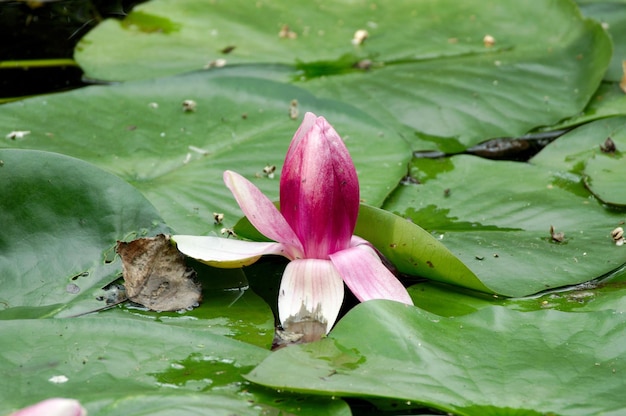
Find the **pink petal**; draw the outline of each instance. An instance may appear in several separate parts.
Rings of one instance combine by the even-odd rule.
[[[359,300],[364,301],[374,299],[384,299],[393,300],[412,305],[414,305],[406,289],[388,269],[383,264],[373,248],[366,244],[362,244],[334,253],[329,257],[348,287]]]
[[[51,398],[12,413],[10,416],[86,416],[87,412],[86,411],[77,400],[61,398]]]
[[[176,244],[179,251],[187,256],[195,259],[212,266],[222,268],[237,268],[249,265],[258,260],[260,256],[268,254],[273,254],[286,256],[286,251],[284,246],[279,243],[263,242],[254,242],[225,238],[206,236],[174,235],[170,237]]]
[[[226,186],[230,189],[242,210],[248,219],[262,234],[271,239],[284,244],[288,251],[287,255],[291,258],[299,258],[303,257],[303,246],[293,229],[289,225],[283,216],[269,199],[254,185],[242,176],[232,171],[225,171],[223,176]]]
[[[338,134],[323,117],[316,117],[311,113],[307,113],[303,123],[296,133],[287,154],[281,175],[280,192],[281,212],[304,246],[306,258],[328,259],[329,254],[347,248],[355,226],[359,205],[359,188],[356,170],[348,151]]]
[[[314,113],[310,112],[306,112],[302,122],[293,137],[287,152],[285,160],[289,160],[293,157],[290,153],[295,152],[295,148],[299,148],[301,140],[304,138],[313,127],[316,122],[317,117]]]
[[[327,260],[314,259],[292,260],[285,269],[280,286],[278,301],[279,316],[284,329],[289,330],[290,325],[304,321],[316,321],[324,325],[326,334],[331,329],[336,320],[343,302],[344,288],[342,279],[331,262]]]

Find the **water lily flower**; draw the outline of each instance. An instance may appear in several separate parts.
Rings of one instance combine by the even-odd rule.
[[[87,412],[77,400],[62,398],[52,398],[40,402],[17,411],[11,414],[10,416],[87,416]]]
[[[232,170],[224,172],[224,181],[244,213],[257,230],[275,242],[254,242],[207,236],[176,235],[172,237],[182,253],[215,267],[239,267],[251,264],[264,254],[282,255],[290,260],[283,274],[279,290],[278,313],[282,325],[286,330],[299,322],[318,322],[323,329],[322,335],[329,332],[336,320],[344,297],[344,283],[360,301],[375,299],[389,299],[413,305],[406,289],[382,263],[377,253],[367,241],[353,234],[359,209],[359,186],[356,170],[348,151],[339,135],[324,118],[307,112],[291,143],[286,156],[280,180],[280,210],[252,183]]]

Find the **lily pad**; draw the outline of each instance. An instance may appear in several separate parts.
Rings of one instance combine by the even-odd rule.
[[[229,415],[233,414],[252,415],[283,413],[349,415],[349,409],[344,401],[327,398],[310,398],[281,394],[252,386],[240,376],[242,372],[247,372],[270,354],[267,350],[220,336],[148,321],[108,318],[106,313],[95,317],[71,319],[0,321],[0,328],[3,334],[3,347],[0,353],[0,413],[4,414],[46,398],[58,396],[75,398],[81,401],[90,414],[123,414],[130,415],[161,414],[206,414]]]
[[[574,2],[563,0],[530,5],[524,2],[508,1],[498,7],[476,0],[460,4],[453,0],[397,1],[392,4],[380,3],[373,6],[338,0],[330,7],[312,2],[294,7],[287,0],[252,4],[246,1],[210,2],[187,0],[184,7],[176,0],[156,0],[139,6],[123,20],[106,20],[88,34],[77,47],[75,57],[90,77],[123,80],[168,75],[211,66],[223,58],[228,64],[279,63],[294,66],[293,79],[317,94],[351,103],[411,135],[414,149],[428,147],[453,153],[492,137],[519,135],[539,126],[552,124],[581,110],[600,83],[611,57],[611,41],[598,22],[583,19]],[[353,38],[357,30],[367,30],[369,36],[361,44]]]
[[[487,307],[469,315],[447,318],[394,302],[377,300],[363,303],[351,310],[337,325],[327,339],[311,344],[288,347],[272,354],[246,376],[248,380],[270,387],[303,393],[314,392],[328,396],[395,399],[396,405],[406,407],[423,405],[459,415],[493,414],[504,415],[529,415],[556,414],[566,416],[605,414],[617,415],[626,411],[626,398],[623,394],[623,379],[618,375],[626,370],[626,363],[621,359],[626,353],[626,321],[613,318],[617,310],[609,309],[583,314],[544,310],[529,312],[513,311],[500,306]],[[621,311],[624,307],[624,296],[619,300]]]
[[[517,162],[496,162],[461,155],[442,160],[416,159],[414,173],[421,184],[404,186],[398,189],[385,204],[384,208],[410,219],[433,234],[489,288],[499,294],[516,297],[528,295],[548,289],[580,283],[608,273],[626,263],[626,251],[612,243],[610,233],[624,217],[621,213],[606,209],[585,189],[580,177],[575,181],[563,179],[559,171]],[[563,241],[555,241],[550,234],[551,227],[565,235]]]
[[[613,55],[611,61],[604,78],[610,81],[619,82],[624,74],[622,66],[622,61],[626,60],[626,4],[620,1],[610,1],[603,0],[599,1],[593,0],[578,0],[577,2],[583,15],[594,19],[602,23],[611,37],[613,42]]]
[[[605,203],[622,207],[626,207],[626,187],[624,181],[626,178],[626,162],[622,156],[600,154],[588,160],[585,169],[585,183],[589,189],[597,198]]]
[[[0,272],[4,280],[1,302],[0,319],[24,319],[81,315],[113,306],[116,302],[125,300],[124,290],[109,284],[121,277],[122,265],[115,253],[116,241],[168,231],[155,209],[138,191],[118,178],[85,162],[62,155],[40,151],[0,149],[0,191],[4,197],[0,203],[0,218],[4,227],[0,242],[4,255],[0,260]],[[240,339],[267,348],[272,342],[274,325],[272,311],[259,297],[247,290],[248,284],[241,270],[223,270],[192,263],[202,283],[204,304],[186,313],[159,313],[149,312],[130,306],[123,311],[107,313],[148,321],[156,321]]]
[[[107,86],[94,86],[62,94],[34,98],[5,105],[0,112],[0,132],[30,131],[22,136],[0,141],[0,147],[29,148],[59,152],[86,160],[116,174],[136,187],[156,206],[168,225],[178,233],[199,235],[219,232],[224,227],[232,226],[242,213],[221,178],[225,169],[235,170],[253,181],[264,193],[273,198],[278,198],[278,178],[287,148],[305,112],[310,111],[325,116],[346,142],[358,171],[363,201],[379,206],[406,172],[406,167],[411,155],[407,143],[395,132],[372,119],[369,115],[344,103],[318,99],[306,91],[290,85],[261,79],[232,77],[225,70],[214,73],[197,73],[184,76]],[[182,104],[186,99],[195,101],[195,111],[184,111]],[[265,166],[276,166],[276,179],[264,174]],[[288,114],[292,101],[296,102],[298,115],[292,120]],[[225,214],[222,225],[214,221],[214,212]]]
[[[544,130],[555,130],[574,127],[594,121],[610,117],[626,115],[626,95],[619,85],[616,83],[603,82],[590,100],[588,104],[582,112],[566,119],[561,122],[551,126],[544,128]]]
[[[608,204],[623,207],[626,203],[626,189],[623,185],[623,179],[626,175],[625,164],[622,157],[626,151],[626,116],[620,116],[596,121],[580,127],[564,135],[546,147],[531,160],[534,165],[541,165],[556,170],[560,170],[563,177],[575,182],[583,177],[586,185],[597,198]],[[568,176],[568,172],[574,174]]]
[[[103,286],[117,279],[121,272],[121,263],[115,259],[114,248],[117,240],[168,231],[157,211],[138,191],[117,177],[83,161],[57,154],[30,150],[0,149],[0,223],[4,224],[0,239],[0,274],[3,280],[0,317],[18,314],[23,318],[52,316],[73,308],[74,312],[83,312],[107,306],[105,300],[95,301]]]
[[[531,164],[541,166],[551,169],[556,172],[560,171],[564,179],[568,173],[573,173],[568,177],[577,182],[583,173],[587,160],[601,153],[607,139],[610,138],[615,144],[618,156],[622,152],[626,152],[626,113],[625,116],[604,118],[581,126],[562,136],[548,145],[531,160]]]

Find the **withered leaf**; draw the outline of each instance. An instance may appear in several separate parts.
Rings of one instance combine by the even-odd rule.
[[[194,270],[186,266],[183,255],[170,243],[170,237],[159,233],[156,237],[140,238],[130,242],[117,242],[116,250],[122,259],[123,275],[128,299],[156,311],[174,311],[197,306],[201,299],[201,287],[195,279],[196,275]]]

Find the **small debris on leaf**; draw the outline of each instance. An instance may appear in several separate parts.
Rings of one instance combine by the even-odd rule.
[[[236,46],[229,45],[221,50],[220,52],[224,54],[228,54],[233,51],[236,47]]]
[[[364,70],[368,70],[372,67],[373,63],[370,59],[362,59],[355,63],[353,66],[355,69]]]
[[[550,229],[550,235],[553,242],[555,242],[560,243],[564,241],[565,237],[565,233],[563,232],[556,232],[554,227],[551,224]]]
[[[617,246],[622,246],[624,243],[624,231],[622,227],[616,227],[611,233],[611,235],[614,241]]]
[[[266,165],[263,169],[263,171],[264,175],[271,179],[273,179],[276,168],[276,166],[274,165]]]
[[[289,111],[289,117],[293,120],[297,119],[299,114],[298,105],[298,101],[295,99],[294,99],[290,102]]]
[[[293,32],[288,25],[283,25],[278,35],[280,38],[287,39],[296,39],[297,37],[297,33]]]
[[[31,133],[30,131],[12,131],[5,136],[5,138],[12,140],[21,139],[25,137],[27,135]]]
[[[194,100],[188,99],[187,99],[183,101],[182,106],[184,112],[193,112],[196,110],[197,104]]]
[[[211,61],[204,66],[204,69],[219,68],[223,67],[226,65],[227,61],[224,59],[217,59],[213,61]]]
[[[61,384],[65,383],[70,380],[69,379],[67,376],[63,375],[56,375],[49,378],[48,381],[54,384]]]
[[[226,235],[227,238],[231,237],[236,237],[236,234],[233,229],[229,228],[222,228],[220,232],[221,232],[222,235]]]
[[[224,218],[224,213],[221,213],[213,212],[213,216],[215,224],[221,224]]]
[[[445,190],[444,188],[443,194],[444,192],[444,197],[449,197],[451,193],[451,192],[450,188],[446,188]]]
[[[80,293],[80,287],[73,283],[69,283],[71,284],[66,285],[66,292],[72,294],[76,294]]]
[[[191,308],[197,306],[201,299],[201,287],[195,280],[196,272],[186,266],[183,255],[171,244],[169,236],[160,234],[155,237],[140,238],[130,242],[118,241],[116,249],[122,260],[123,275],[128,299],[156,311],[174,311]]]
[[[484,36],[483,41],[485,47],[491,47],[495,45],[496,41],[494,37],[488,34]]]
[[[369,35],[370,34],[366,31],[368,30],[360,29],[355,32],[355,33],[352,40],[352,44],[358,46],[363,44],[368,37]]]
[[[600,146],[600,150],[604,153],[608,153],[612,154],[616,152],[616,146],[614,142],[611,137],[607,137],[607,138],[602,146],[602,143]]]

